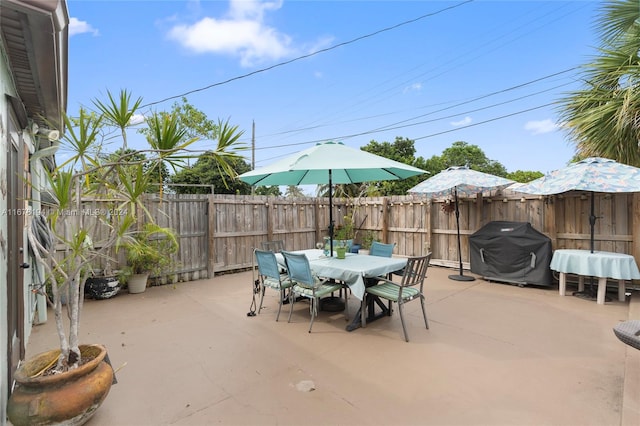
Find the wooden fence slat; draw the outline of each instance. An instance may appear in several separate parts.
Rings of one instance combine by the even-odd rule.
[[[166,273],[184,280],[211,277],[217,272],[250,268],[253,264],[253,250],[266,240],[283,239],[288,251],[312,247],[328,234],[329,211],[327,198],[304,197],[292,199],[268,196],[244,196],[217,194],[199,195],[165,194],[162,200],[152,195],[145,200],[146,206],[160,225],[173,227],[178,234],[181,249],[175,256],[179,267]],[[380,241],[397,243],[394,254],[408,256],[422,255],[431,250],[433,264],[456,267],[458,262],[457,235],[455,214],[443,208],[448,201],[408,195],[389,197],[367,197],[356,201],[339,198],[333,200],[335,225],[341,225],[345,214],[353,213],[359,239],[369,231],[375,232]],[[469,266],[469,236],[490,221],[525,221],[551,238],[553,248],[589,248],[590,232],[590,197],[577,191],[554,196],[529,196],[506,191],[459,199],[462,265]],[[640,253],[640,194],[601,194],[595,193],[596,214],[595,249],[632,254],[638,260]],[[99,209],[106,204],[95,200],[86,200],[82,209]],[[84,226],[103,226],[94,218],[86,216]],[[117,260],[119,269],[123,266],[124,256],[120,254]],[[72,230],[59,230],[70,236]]]

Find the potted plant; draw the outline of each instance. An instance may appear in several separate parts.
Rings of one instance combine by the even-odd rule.
[[[350,251],[355,233],[353,218],[352,214],[348,214],[343,217],[343,223],[337,227],[334,236],[334,245],[338,258],[345,258],[346,252]]]
[[[85,282],[84,289],[85,297],[97,300],[102,300],[112,298],[118,294],[122,286],[121,280],[119,277],[119,271],[113,271],[110,260],[108,260],[104,269],[96,268],[92,268]]]
[[[66,153],[62,164],[43,169],[46,185],[39,192],[48,192],[55,203],[28,218],[27,229],[28,240],[38,264],[51,284],[52,306],[60,348],[26,359],[15,372],[16,385],[10,397],[7,408],[8,419],[15,425],[60,423],[79,424],[88,420],[108,394],[113,378],[113,370],[106,362],[106,348],[98,344],[81,344],[79,331],[84,299],[85,284],[93,265],[112,259],[117,245],[136,236],[134,224],[154,221],[141,201],[158,168],[165,162],[178,161],[192,156],[184,150],[198,138],[188,136],[176,114],[154,114],[147,120],[149,149],[135,152],[144,154],[139,160],[127,150],[126,130],[142,102],[140,98],[132,102],[130,93],[123,90],[116,98],[109,93],[107,102],[94,101],[96,112],[89,112],[82,107],[77,117],[64,116],[65,131],[60,143],[60,150]],[[218,146],[218,160],[226,170],[232,169],[224,162],[237,157],[233,128],[229,134],[220,131]],[[105,156],[105,150],[115,134],[122,135],[122,151],[114,156]],[[63,309],[63,299],[66,299],[66,316]]]
[[[142,230],[121,245],[126,250],[127,266],[126,272],[128,289],[130,293],[140,293],[145,291],[150,274],[155,274],[160,272],[172,264],[170,256],[178,251],[178,242],[175,233],[169,228],[161,227],[154,223],[149,222],[144,225]]]

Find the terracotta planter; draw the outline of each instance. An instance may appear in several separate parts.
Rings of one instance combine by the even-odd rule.
[[[29,425],[50,425],[54,424],[81,425],[89,420],[107,396],[113,381],[114,373],[112,367],[104,360],[107,352],[103,345],[80,345],[82,357],[95,357],[75,370],[53,375],[32,377],[59,356],[60,350],[54,350],[42,353],[28,360],[17,369],[15,376],[17,385],[8,402],[7,412],[9,419],[14,426]]]
[[[129,277],[127,284],[129,293],[141,293],[146,290],[149,273],[145,274],[134,274]]]

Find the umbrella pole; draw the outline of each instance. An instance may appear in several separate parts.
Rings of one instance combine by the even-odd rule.
[[[334,256],[333,255],[333,249],[334,229],[334,225],[332,207],[332,171],[333,170],[329,169],[329,225],[330,247],[330,257]]]
[[[595,216],[595,205],[594,196],[595,192],[591,190],[590,209],[589,223],[590,225],[590,252],[594,254],[594,242],[595,224],[598,217]],[[597,294],[594,290],[594,277],[590,277],[589,285],[589,289],[581,292],[577,291],[573,293],[573,295],[582,298],[590,300],[597,300]],[[607,298],[605,295],[605,301]]]
[[[457,242],[459,261],[459,275],[449,275],[449,279],[460,281],[473,281],[476,279],[471,276],[465,276],[463,273],[463,269],[461,253],[461,242],[459,220],[459,208],[457,192],[457,187],[454,187],[455,213],[456,218],[457,236]]]
[[[595,210],[594,193],[592,190],[591,194],[590,207],[591,210],[589,219],[590,227],[590,249],[591,253],[594,253],[594,239],[595,225],[597,217],[595,215]]]

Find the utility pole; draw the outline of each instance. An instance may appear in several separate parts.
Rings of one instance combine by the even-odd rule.
[[[252,148],[252,152],[251,169],[255,171],[255,122],[253,119],[252,124],[252,144],[251,142]],[[251,195],[255,195],[255,186],[252,185],[251,190]]]

